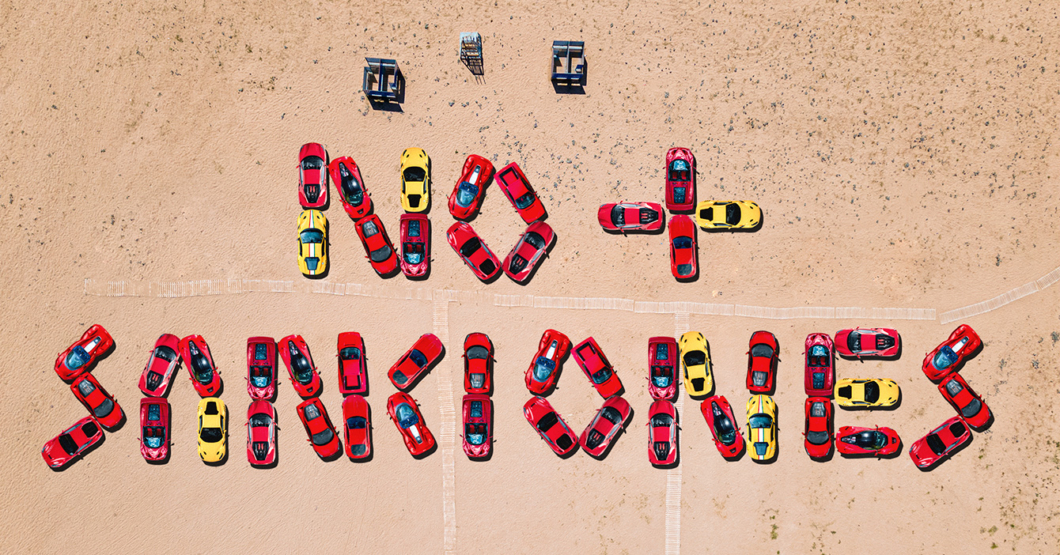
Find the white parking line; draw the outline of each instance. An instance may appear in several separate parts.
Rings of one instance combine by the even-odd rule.
[[[673,468],[667,471],[666,496],[665,501],[666,512],[665,529],[665,555],[678,555],[680,551],[680,542],[682,479],[682,468],[679,464]],[[689,313],[674,313],[675,339],[680,339],[681,335],[690,330]],[[678,386],[678,397],[675,405],[677,409],[678,421],[683,423],[682,416],[685,395],[683,381]]]
[[[438,387],[438,395],[440,415],[440,448],[442,460],[443,543],[445,553],[455,553],[456,545],[455,465],[454,455],[456,439],[456,414],[453,395],[452,378],[452,367],[456,351],[451,351],[448,317],[449,304],[448,295],[443,291],[435,291],[433,298],[433,332],[447,348],[446,356],[435,370]]]

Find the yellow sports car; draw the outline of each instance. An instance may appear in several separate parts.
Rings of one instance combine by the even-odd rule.
[[[679,342],[679,347],[682,367],[684,368],[684,382],[686,390],[690,396],[698,397],[710,395],[714,388],[708,344],[701,332],[690,331],[682,335]]]
[[[777,447],[776,432],[776,424],[777,408],[772,396],[761,394],[751,396],[747,403],[749,453],[752,459],[758,461],[766,461],[775,456]]]
[[[429,158],[423,149],[417,148],[407,148],[401,156],[401,170],[402,188],[401,203],[403,208],[406,212],[415,213],[425,211],[429,205],[430,196],[429,187]]]
[[[327,220],[323,213],[317,210],[304,210],[298,217],[298,239],[299,251],[298,262],[301,272],[308,277],[321,275],[326,271],[328,263],[327,254]]]
[[[887,379],[840,379],[835,386],[835,398],[838,405],[842,407],[878,407],[883,408],[893,406],[898,402],[900,395],[900,389],[894,380]]]
[[[225,405],[221,399],[216,397],[208,397],[200,400],[198,407],[198,451],[201,458],[204,462],[211,463],[219,462],[224,459],[226,452],[226,440],[228,419]]]
[[[698,203],[696,210],[696,224],[705,230],[748,229],[756,227],[761,221],[761,209],[755,202],[747,201],[716,201],[709,200]]]

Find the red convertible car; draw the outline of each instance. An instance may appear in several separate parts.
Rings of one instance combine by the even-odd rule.
[[[580,436],[579,441],[582,448],[593,457],[602,457],[617,434],[622,428],[633,412],[628,402],[618,395],[606,400]]]
[[[325,407],[317,396],[300,403],[296,408],[297,413],[305,428],[309,441],[312,445],[314,450],[319,457],[326,460],[340,453],[342,448],[335,428],[331,422]]]
[[[430,223],[428,217],[421,213],[402,214],[399,222],[401,245],[400,267],[403,274],[410,278],[417,278],[426,276],[429,270],[430,256]]]
[[[546,218],[546,213],[542,203],[534,191],[525,175],[517,164],[513,162],[501,169],[496,175],[495,180],[526,224]]]
[[[696,195],[694,179],[695,167],[695,159],[690,149],[677,147],[669,149],[666,156],[666,208],[671,211],[692,211],[696,203]]]
[[[327,157],[324,147],[318,143],[307,143],[302,146],[299,153],[299,202],[304,209],[321,209],[327,204],[327,180],[326,161]]]
[[[371,200],[365,186],[357,165],[351,157],[341,157],[330,162],[329,166],[330,180],[334,184],[340,200],[346,213],[355,221],[366,215],[371,209]]]
[[[299,335],[291,335],[283,338],[278,342],[278,350],[288,370],[292,381],[292,385],[300,396],[305,398],[318,396],[322,388],[322,383],[305,340]]]
[[[922,368],[927,377],[933,381],[937,382],[951,373],[956,372],[961,366],[982,344],[980,337],[970,326],[962,324],[952,332],[948,339],[925,356]]]
[[[356,221],[355,227],[372,267],[380,276],[389,276],[398,269],[398,260],[391,242],[379,217],[375,213]]]
[[[169,456],[170,438],[170,406],[167,400],[163,398],[153,398],[149,397],[141,399],[140,408],[140,425],[141,429],[140,446],[140,453],[147,462],[155,462],[164,461]]]
[[[696,278],[697,269],[696,226],[690,217],[685,215],[676,215],[670,218],[669,228],[671,269],[673,276],[679,280],[688,280]]]
[[[221,380],[208,345],[201,335],[191,335],[183,338],[179,344],[179,351],[186,367],[188,368],[193,386],[197,393],[202,397],[214,397],[221,387]]]
[[[544,395],[551,391],[555,385],[558,378],[561,362],[568,355],[571,345],[569,338],[565,334],[549,328],[543,334],[539,343],[539,348],[525,374],[526,386],[531,393],[537,395]]]
[[[649,366],[650,370],[649,385],[649,393],[653,399],[673,399],[677,393],[678,371],[679,366],[678,359],[678,350],[676,341],[671,337],[650,337],[649,342]]]
[[[412,397],[403,392],[396,392],[388,398],[387,407],[388,414],[402,436],[405,445],[412,456],[417,457],[426,453],[432,449],[436,443],[435,439],[426,425],[416,402]]]
[[[958,415],[954,416],[925,436],[914,442],[909,451],[909,455],[919,469],[929,469],[951,454],[958,448],[971,440],[971,432]]]
[[[655,400],[649,408],[649,461],[656,466],[669,466],[676,463],[678,454],[677,445],[677,416],[676,409],[673,403],[667,400]]]
[[[487,281],[495,277],[500,270],[500,261],[481,239],[470,225],[463,222],[456,222],[448,229],[447,236],[448,243],[480,280]]]
[[[414,344],[388,371],[388,377],[395,387],[402,391],[406,391],[415,385],[419,378],[429,370],[442,356],[444,349],[442,342],[434,334],[428,333],[421,336]]]
[[[775,376],[778,360],[778,344],[775,336],[767,331],[757,331],[752,334],[749,342],[748,361],[748,370],[746,382],[747,388],[753,393],[770,393],[774,387]]]
[[[896,330],[885,328],[876,328],[866,329],[856,328],[840,330],[835,336],[835,346],[838,353],[844,357],[859,358],[865,357],[892,358],[898,356],[900,349],[900,336]]]
[[[247,430],[248,434],[247,449],[247,455],[250,465],[258,467],[267,466],[276,463],[276,412],[274,406],[267,400],[255,400],[248,406],[248,419]]]
[[[252,337],[247,340],[248,392],[252,400],[270,400],[274,398],[276,393],[276,344],[272,337]]]
[[[470,394],[490,394],[492,387],[492,379],[494,358],[492,342],[486,334],[476,332],[468,334],[465,339],[464,346],[464,390]]]
[[[104,353],[114,345],[114,341],[108,332],[101,325],[93,325],[86,331],[77,342],[58,355],[55,365],[55,370],[62,380],[69,382],[88,370]]]
[[[989,424],[991,416],[990,410],[979,395],[971,388],[960,374],[952,373],[938,385],[938,389],[965,422],[973,429],[980,431]]]
[[[492,163],[482,156],[472,154],[467,157],[460,177],[448,202],[448,210],[455,219],[466,220],[472,217],[478,212],[486,187],[494,169]]]
[[[80,420],[57,436],[47,442],[42,449],[42,455],[47,464],[54,469],[61,469],[70,463],[88,449],[103,439],[103,433],[95,420],[89,416]]]
[[[123,411],[113,396],[105,390],[92,373],[84,373],[71,385],[71,389],[76,397],[86,408],[99,424],[108,430],[112,430],[123,420]]]
[[[540,263],[556,237],[551,227],[546,222],[535,222],[530,224],[503,262],[503,270],[507,276],[518,283],[525,283],[529,278],[531,274]]]
[[[812,459],[825,459],[831,454],[833,445],[834,411],[831,399],[824,397],[809,397],[805,404],[805,419],[804,446],[807,453]]]
[[[884,456],[891,455],[897,452],[901,444],[899,436],[893,429],[886,427],[876,427],[872,428],[848,426],[843,426],[839,430],[836,440],[836,446],[839,453],[843,455],[853,455]]]
[[[832,397],[834,386],[834,350],[832,340],[828,334],[820,333],[813,333],[807,336],[805,343],[806,364],[805,369],[805,381],[804,386],[807,396],[816,397]]]
[[[523,409],[524,415],[527,420],[556,454],[562,457],[571,453],[578,447],[578,441],[572,430],[546,399],[536,395],[525,403]]]
[[[713,436],[715,445],[725,459],[735,459],[741,454],[744,448],[744,439],[739,429],[730,404],[725,397],[716,395],[706,398],[701,404],[701,411]]]
[[[146,395],[152,397],[161,397],[165,395],[169,387],[172,378],[180,361],[178,353],[179,345],[179,340],[176,336],[167,333],[160,336],[151,352],[151,354],[139,381],[139,388]]]
[[[365,459],[371,455],[371,440],[370,409],[366,400],[361,395],[350,395],[344,399],[342,405],[345,437],[346,453],[351,460]]]
[[[622,391],[623,387],[621,382],[602,350],[592,336],[574,347],[573,352],[574,358],[585,374],[601,396],[606,399],[618,394]]]
[[[663,223],[663,210],[661,204],[648,202],[623,202],[617,203],[609,203],[600,206],[598,213],[598,220],[601,226],[607,231],[630,232],[648,232],[661,230]]]
[[[339,391],[344,396],[353,394],[366,395],[368,391],[368,378],[367,374],[363,340],[358,332],[344,332],[339,334],[337,344],[338,371]]]
[[[478,394],[468,394],[463,397],[462,407],[463,437],[463,450],[469,459],[481,459],[489,457],[492,447],[492,403],[488,395]]]

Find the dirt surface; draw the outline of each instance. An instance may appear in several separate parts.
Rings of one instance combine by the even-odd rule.
[[[295,264],[296,160],[299,145],[312,140],[357,161],[380,218],[395,238],[400,214],[398,160],[404,147],[423,147],[432,159],[432,276],[425,282],[378,278],[366,262],[352,223],[335,200],[330,206],[331,282],[365,284],[394,297],[416,289],[768,306],[909,307],[944,311],[984,300],[1040,277],[1060,264],[1060,192],[1056,185],[1060,35],[1057,6],[1035,2],[986,3],[646,2],[571,4],[508,2],[476,7],[456,2],[268,5],[214,3],[0,3],[0,211],[3,294],[0,467],[7,479],[0,521],[0,550],[7,552],[201,552],[298,551],[438,552],[445,547],[443,452],[414,461],[386,416],[387,368],[420,334],[436,330],[433,302],[295,292],[174,298],[85,296],[84,279],[134,282],[240,278],[304,282]],[[993,408],[997,421],[953,459],[924,474],[907,459],[811,461],[802,450],[802,341],[808,333],[861,325],[898,327],[905,346],[899,362],[837,362],[838,376],[896,378],[904,397],[897,411],[837,412],[836,424],[895,427],[907,446],[954,413],[920,370],[921,358],[957,325],[929,321],[778,320],[692,315],[687,323],[709,339],[718,385],[742,420],[747,339],[754,330],[769,329],[779,338],[779,459],[769,465],[721,460],[695,403],[686,398],[681,415],[681,549],[687,552],[854,553],[1003,552],[1050,553],[1060,546],[1060,434],[1055,405],[1060,344],[1060,286],[970,319],[986,346],[961,372]],[[663,552],[667,473],[647,463],[647,337],[674,334],[676,317],[623,311],[508,308],[473,299],[447,303],[448,355],[413,391],[429,426],[439,426],[444,402],[462,395],[460,343],[469,331],[488,332],[497,348],[495,456],[483,464],[455,455],[455,549],[460,552]],[[254,470],[244,460],[245,340],[252,335],[305,335],[325,379],[323,402],[339,421],[333,342],[348,329],[365,335],[376,455],[370,463],[322,462],[311,451],[294,408],[299,400],[284,378],[279,389],[279,466]],[[467,154],[520,164],[544,201],[558,243],[530,284],[479,283],[445,243],[446,200]],[[528,395],[522,377],[542,330],[598,339],[624,383],[635,416],[606,459],[554,457],[519,412]],[[205,335],[222,372],[232,421],[228,464],[208,468],[195,457],[195,394],[182,367],[171,394],[175,443],[169,464],[148,466],[138,453],[137,380],[154,340],[163,333]],[[599,204],[623,199],[662,202],[665,151],[687,145],[698,159],[698,199],[758,201],[765,219],[757,233],[699,234],[700,279],[678,284],[669,274],[666,235],[609,235],[595,221]],[[130,414],[130,422],[65,472],[51,472],[37,454],[42,444],[86,413],[52,369],[55,356],[94,322],[110,330],[118,346],[93,372]],[[364,56],[397,58],[407,80],[405,102],[395,111],[371,109],[359,89]],[[589,70],[585,95],[556,94],[546,76],[551,40],[585,40]],[[525,227],[494,183],[473,225],[496,253],[506,254]],[[551,400],[578,433],[602,402],[571,359]],[[484,35],[485,74],[477,79],[457,60],[458,32],[472,29]]]

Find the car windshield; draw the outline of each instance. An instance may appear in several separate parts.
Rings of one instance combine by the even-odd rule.
[[[254,360],[267,360],[268,356],[268,348],[266,344],[259,344],[261,343],[255,345]]]
[[[878,401],[880,397],[880,389],[879,385],[875,382],[868,382],[864,384],[864,393],[865,401],[870,403],[874,403]]]
[[[251,428],[258,427],[270,427],[272,423],[272,419],[268,414],[257,413],[253,414],[249,420],[249,424]]]
[[[365,418],[358,416],[354,416],[347,419],[346,424],[347,428],[351,429],[367,429],[367,421]]]
[[[539,234],[535,232],[529,232],[525,234],[524,239],[527,243],[531,245],[537,249],[544,249],[546,245],[544,238]]]
[[[427,365],[428,361],[426,357],[422,352],[417,349],[413,349],[410,353],[408,358],[417,366],[422,369]]]
[[[554,412],[550,412],[541,417],[537,424],[537,427],[540,432],[544,433],[548,432],[551,428],[557,424],[558,420],[557,416]]]
[[[334,432],[330,428],[326,428],[312,435],[312,442],[314,445],[321,446],[326,445],[331,442],[334,436]]]
[[[961,409],[961,415],[967,418],[973,417],[979,413],[981,408],[982,404],[978,399],[972,398],[966,406]]]
[[[220,442],[223,437],[223,432],[221,428],[213,427],[206,427],[201,430],[200,437],[203,442],[210,443]]]
[[[555,362],[544,356],[539,356],[535,362],[533,373],[533,376],[536,381],[543,382],[549,378],[556,366]]]
[[[556,444],[561,450],[565,450],[569,448],[573,445],[574,441],[569,434],[564,433],[564,434],[556,439]]]
[[[736,436],[736,429],[732,422],[716,403],[712,403],[712,408],[714,419],[714,428],[719,440],[726,445],[730,445],[735,442]]]
[[[495,264],[491,259],[487,259],[482,262],[479,266],[480,271],[485,274],[488,275],[492,274],[496,268]]]
[[[175,351],[171,348],[165,345],[156,347],[153,353],[154,357],[162,359],[168,362],[171,362],[175,360],[177,355]]]
[[[524,209],[530,206],[534,202],[535,198],[533,194],[529,192],[518,198],[515,203],[518,210]]]
[[[617,203],[611,210],[611,219],[612,223],[616,226],[623,226],[625,223],[625,213],[623,205]]]
[[[421,182],[425,180],[426,176],[426,172],[423,168],[415,167],[409,167],[404,170],[403,176],[405,181],[410,182]]]
[[[67,356],[65,360],[66,367],[71,370],[75,370],[88,363],[90,356],[86,350],[80,346],[75,346]]]
[[[936,354],[933,360],[933,364],[937,370],[942,370],[948,368],[957,361],[957,355],[955,351],[948,346],[942,346]]]
[[[950,433],[956,438],[961,437],[967,430],[962,422],[958,421],[950,425],[949,428]],[[92,435],[91,433],[86,435]]]
[[[655,358],[658,360],[669,360],[669,345],[665,343],[661,343],[656,345],[655,354]]]
[[[212,380],[213,374],[213,369],[209,361],[202,352],[198,350],[192,344],[191,349],[191,366],[194,371],[195,377],[200,383],[208,383]]]
[[[749,427],[757,429],[768,428],[772,427],[772,419],[770,416],[763,414],[756,414],[752,416],[748,420]]]
[[[354,175],[345,164],[339,164],[340,182],[340,187],[346,202],[352,205],[359,205],[363,199],[363,188]]]
[[[861,346],[860,333],[856,330],[848,334],[847,343],[848,349],[852,352],[856,353],[861,350]]]
[[[371,261],[378,263],[383,262],[390,258],[392,254],[392,250],[390,246],[385,245],[375,250],[370,253],[370,257]]]
[[[466,352],[466,357],[469,359],[489,359],[489,352],[487,348],[480,346],[476,345],[469,348]]]
[[[931,434],[926,437],[926,444],[935,455],[940,455],[944,454],[946,450],[946,446],[936,434]]]
[[[679,159],[675,159],[670,166],[670,181],[688,181],[690,178],[690,167],[687,161]]]
[[[400,428],[407,429],[419,423],[419,418],[413,409],[406,403],[401,403],[396,407],[395,412]]]
[[[673,245],[675,249],[692,249],[692,242],[691,238],[687,237],[678,237],[673,240]]]
[[[620,412],[616,409],[612,407],[606,407],[601,410],[600,414],[600,418],[608,421],[615,425],[620,425],[622,421],[622,416]]]
[[[307,384],[311,381],[312,375],[312,369],[307,358],[302,355],[293,343],[289,343],[290,361],[296,380],[303,384]]]
[[[751,357],[758,357],[769,358],[773,356],[774,350],[768,345],[762,344],[758,344],[751,348]]]
[[[704,352],[696,350],[685,353],[683,358],[685,366],[688,367],[696,366],[705,364],[706,357]]]
[[[373,221],[367,221],[361,226],[362,232],[365,238],[373,236],[379,232],[378,228]]]
[[[667,414],[657,414],[651,417],[651,426],[655,428],[662,427],[669,427],[673,422],[673,417]]]
[[[682,203],[686,202],[686,195],[687,187],[673,187],[674,202],[678,203]]]
[[[470,237],[460,248],[460,252],[463,257],[468,258],[478,250],[481,246],[481,240],[477,237]]]
[[[653,366],[651,375],[652,383],[657,387],[668,387],[672,380],[672,372],[669,367],[661,366]]]
[[[472,418],[481,418],[483,415],[483,406],[481,401],[471,401],[469,408],[469,416]]]
[[[354,347],[347,347],[340,350],[339,355],[342,360],[358,360],[361,358],[361,354],[360,349]]]
[[[161,418],[161,406],[157,404],[152,404],[148,406],[147,420],[152,421],[159,421]]]
[[[478,187],[468,182],[463,182],[459,184],[457,194],[456,201],[458,205],[465,208],[471,205],[471,204],[475,199],[478,192]]]
[[[323,168],[323,161],[320,157],[316,156],[308,156],[302,160],[302,170],[319,170]]]
[[[58,442],[62,448],[68,455],[72,455],[76,454],[78,447],[76,443],[70,436],[69,434],[61,434],[58,439]]]
[[[607,381],[611,377],[613,373],[611,369],[607,367],[605,367],[592,374],[592,379],[595,384],[601,384]]]
[[[322,231],[314,229],[308,229],[301,232],[299,236],[300,240],[303,244],[318,244],[323,242],[323,235]]]
[[[109,399],[104,398],[100,404],[92,411],[94,416],[98,418],[103,418],[110,414],[113,410],[115,405],[113,401]]]
[[[887,436],[881,432],[875,431],[865,431],[856,435],[856,443],[857,445],[866,449],[880,449],[887,445]]]
[[[741,213],[740,206],[735,203],[730,203],[726,205],[726,223],[730,225],[739,225],[741,217]]]

